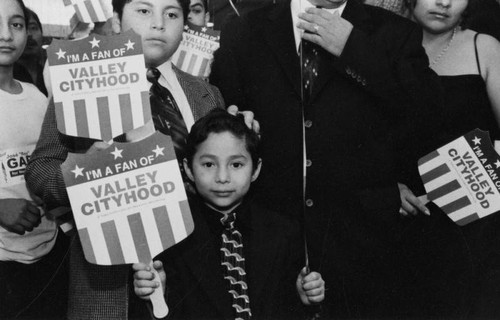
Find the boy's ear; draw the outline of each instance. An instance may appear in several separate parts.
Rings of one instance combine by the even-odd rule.
[[[183,161],[183,166],[186,173],[189,179],[193,182],[194,182],[194,177],[191,168],[189,166],[188,162],[186,158],[184,158]]]
[[[259,157],[257,165],[252,175],[252,177],[251,181],[254,182],[258,177],[259,176],[262,164],[262,159],[260,158]]]
[[[121,21],[119,16],[117,12],[113,12],[112,23],[112,29],[115,34],[119,34],[121,31]]]

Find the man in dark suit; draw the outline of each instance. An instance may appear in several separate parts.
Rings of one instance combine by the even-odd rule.
[[[210,81],[220,89],[226,102],[237,105],[241,110],[251,110],[260,122],[263,138],[263,160],[266,164],[254,189],[256,200],[277,212],[283,212],[300,219],[303,209],[311,269],[322,273],[328,288],[324,310],[333,315],[346,318],[412,316],[416,297],[409,298],[412,278],[407,275],[411,272],[398,246],[400,201],[395,170],[397,159],[396,146],[410,145],[419,126],[439,106],[441,94],[437,78],[428,67],[428,61],[421,44],[421,30],[413,23],[380,8],[365,6],[354,0],[293,0],[284,3],[279,1],[228,23],[221,33],[221,47],[216,53]],[[314,42],[318,58],[312,89],[306,100],[301,88],[307,80],[301,80],[300,43],[306,40]]]

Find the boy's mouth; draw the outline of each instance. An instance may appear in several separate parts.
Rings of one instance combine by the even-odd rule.
[[[159,38],[155,38],[153,37],[151,38],[146,38],[145,40],[146,42],[157,43],[161,43],[166,44],[166,43],[163,39]]]
[[[231,195],[234,191],[230,190],[225,190],[217,191],[219,190],[215,190],[211,192],[213,193],[220,197],[227,197]]]

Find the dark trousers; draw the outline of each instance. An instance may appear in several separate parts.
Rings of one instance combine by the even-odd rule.
[[[68,265],[66,257],[68,250],[69,238],[65,236],[62,232],[59,232],[55,245],[51,252],[40,260],[32,264],[24,264],[12,261],[0,261],[0,319],[64,319],[66,314],[67,300],[68,276]]]

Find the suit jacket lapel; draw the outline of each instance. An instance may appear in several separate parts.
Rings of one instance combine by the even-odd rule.
[[[256,26],[257,30],[257,34],[261,34],[273,53],[277,62],[281,65],[283,70],[295,91],[299,96],[301,91],[300,70],[300,62],[298,54],[296,51],[295,42],[292,29],[293,25],[290,12],[290,7],[288,3],[284,5],[275,5],[271,10],[267,17],[264,19]]]
[[[225,290],[225,285],[224,280],[221,276],[220,257],[217,253],[219,251],[214,246],[213,241],[206,241],[211,237],[208,225],[205,222],[200,216],[193,213],[196,211],[192,210],[195,224],[195,231],[192,236],[196,238],[192,240],[197,246],[183,253],[183,259],[187,266],[198,280],[201,286],[213,304],[225,318],[229,319],[233,316],[233,311],[231,305],[226,303],[228,300],[228,294]]]
[[[197,120],[207,113],[213,108],[208,98],[209,92],[198,83],[202,80],[191,77],[187,75],[172,64],[172,67],[176,75],[180,85],[183,90],[185,94],[192,112],[195,121]]]

